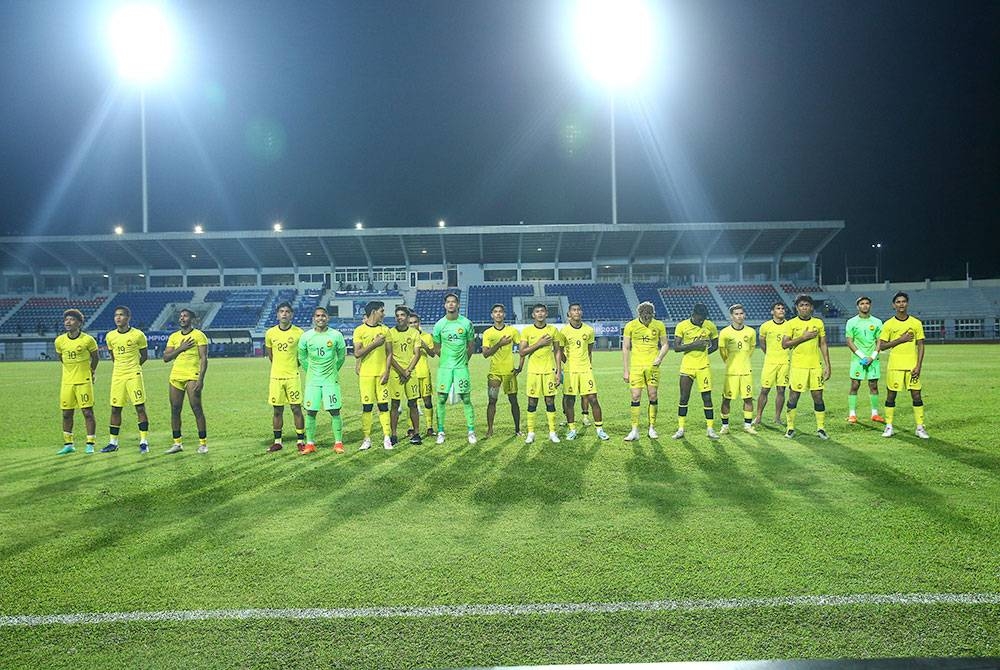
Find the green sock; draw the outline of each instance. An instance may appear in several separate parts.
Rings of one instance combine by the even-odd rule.
[[[335,442],[343,442],[343,420],[342,415],[332,415],[332,426]],[[314,427],[315,425],[315,419],[314,421]]]
[[[870,394],[870,402],[871,410],[873,414],[877,414],[879,409],[879,394]]]
[[[848,397],[849,415],[856,415],[857,398],[857,394],[850,394]]]
[[[468,431],[470,432],[474,431],[475,424],[474,417],[474,409],[469,395],[466,395],[463,399],[463,410],[465,417]]]
[[[306,413],[305,420],[305,425],[306,439],[307,443],[315,443],[315,436],[317,421],[316,415],[311,413]]]
[[[439,393],[437,401],[437,420],[438,432],[444,432],[445,415],[447,402],[447,395]]]

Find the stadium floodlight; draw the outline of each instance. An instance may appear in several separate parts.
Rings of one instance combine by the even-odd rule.
[[[278,221],[273,224],[273,230],[276,232],[282,232],[283,228],[283,226],[282,222]]]
[[[196,259],[197,258],[197,254],[191,253],[190,256],[192,259]]]
[[[202,234],[204,233],[204,229],[202,225],[197,223],[194,227],[193,232],[196,234]]]
[[[363,223],[360,221],[359,221],[355,223],[355,229],[360,230],[364,229],[363,228]]]
[[[573,23],[573,37],[579,58],[589,76],[610,92],[611,189],[612,193],[612,224],[617,224],[617,193],[615,119],[615,96],[617,91],[634,87],[646,74],[653,59],[655,20],[646,0],[578,0]]]
[[[421,252],[421,254],[428,254],[427,249],[422,249]]]
[[[446,223],[445,220],[442,219],[438,221],[438,227],[440,228],[444,228],[446,227]]]
[[[124,232],[124,227],[120,225],[116,225],[114,228],[114,233],[117,235],[122,235]]]
[[[139,86],[140,92],[141,144],[142,158],[142,229],[144,233],[148,232],[148,188],[146,134],[145,88],[164,76],[168,70],[174,54],[174,31],[162,8],[155,4],[149,3],[122,6],[112,17],[109,25],[108,34],[111,48],[117,60],[119,75],[124,79]]]
[[[310,251],[306,251],[305,254],[307,256],[311,256],[312,254],[312,252]]]
[[[870,245],[876,252],[876,258],[875,279],[876,283],[880,283],[882,274],[881,269],[881,260],[883,243],[879,242],[875,242]]]

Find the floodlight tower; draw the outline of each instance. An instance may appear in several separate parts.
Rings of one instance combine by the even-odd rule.
[[[144,233],[148,232],[148,193],[145,94],[146,87],[161,78],[166,74],[174,53],[174,36],[170,23],[160,7],[154,4],[125,5],[112,16],[109,26],[109,36],[111,47],[117,59],[119,74],[125,81],[138,85],[140,96],[142,171],[142,229]]]
[[[650,10],[644,0],[578,0],[574,21],[574,35],[577,52],[588,75],[608,90],[610,102],[610,129],[612,224],[617,224],[617,187],[616,166],[615,99],[618,92],[635,87],[644,76],[652,59],[654,23]]]

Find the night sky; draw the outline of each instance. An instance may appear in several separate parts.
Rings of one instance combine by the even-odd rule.
[[[456,1],[254,2],[178,2],[168,6],[181,37],[181,58],[169,79],[147,90],[151,230],[187,230],[200,221],[209,230],[263,229],[279,218],[289,228],[424,226],[445,218],[449,226],[610,221],[609,96],[582,73],[566,36],[572,3],[537,0]],[[617,98],[619,221],[648,222],[844,219],[848,225],[822,256],[824,281],[842,281],[847,253],[853,265],[874,265],[873,241],[884,242],[884,275],[895,281],[963,277],[967,260],[974,277],[1000,277],[1000,248],[994,228],[1000,218],[1000,2],[681,1],[655,4],[662,42],[648,83]],[[103,39],[113,3],[11,0],[0,5],[0,71],[6,96],[0,111],[0,233],[13,234],[109,233],[115,224],[141,230],[139,95],[120,80]]]

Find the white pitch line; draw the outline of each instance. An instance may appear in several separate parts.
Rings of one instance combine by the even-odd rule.
[[[602,603],[545,603],[514,605],[486,604],[318,609],[235,609],[56,614],[52,615],[0,615],[0,627],[41,626],[64,624],[92,624],[134,622],[175,622],[212,620],[325,619],[368,619],[536,615],[675,611],[684,612],[714,610],[798,607],[831,607],[869,605],[911,606],[920,605],[1000,605],[1000,593],[913,593],[909,594],[878,594],[795,596],[787,597],[641,601]]]

